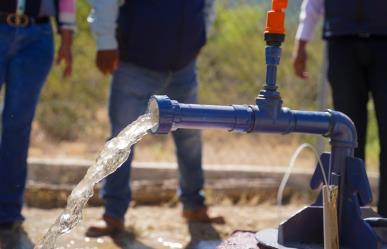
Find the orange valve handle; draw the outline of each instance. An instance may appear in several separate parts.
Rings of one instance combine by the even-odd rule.
[[[265,34],[285,34],[285,10],[288,4],[288,0],[272,0],[272,10],[268,11],[267,14],[266,26],[265,30]]]

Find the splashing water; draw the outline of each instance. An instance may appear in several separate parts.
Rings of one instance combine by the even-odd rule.
[[[73,190],[67,201],[67,206],[54,223],[39,243],[34,249],[54,249],[56,241],[59,236],[72,230],[82,219],[82,211],[88,200],[92,197],[94,186],[105,177],[111,174],[127,160],[131,150],[131,146],[138,142],[140,140],[148,133],[148,131],[156,125],[151,119],[151,115],[148,113],[141,116],[135,121],[122,130],[118,135],[106,143],[95,162],[88,170],[85,176]]]

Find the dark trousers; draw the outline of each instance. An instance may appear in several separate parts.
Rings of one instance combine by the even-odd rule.
[[[358,147],[355,151],[355,156],[361,158],[365,159],[365,149],[367,122],[368,113],[367,106],[370,94],[373,97],[379,131],[380,153],[380,171],[379,190],[378,211],[382,216],[387,217],[387,38],[336,38],[328,40],[328,58],[329,62],[328,77],[332,89],[334,108],[346,114],[354,121],[358,134]]]

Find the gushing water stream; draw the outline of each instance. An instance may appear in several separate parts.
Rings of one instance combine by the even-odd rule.
[[[36,245],[34,249],[54,249],[57,238],[62,234],[66,233],[73,229],[82,219],[82,211],[88,200],[92,197],[94,186],[105,177],[112,173],[126,161],[131,150],[131,146],[135,144],[145,136],[151,128],[152,128],[157,124],[151,119],[151,115],[149,113],[141,116],[135,121],[122,130],[118,135],[106,143],[99,155],[96,161],[88,170],[84,177],[74,189],[68,198],[66,207],[49,229],[40,242]]]

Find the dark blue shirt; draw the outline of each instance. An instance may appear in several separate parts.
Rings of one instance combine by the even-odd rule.
[[[364,34],[387,35],[387,0],[325,0],[325,17],[323,35],[327,38],[336,36]]]
[[[120,54],[120,60],[130,62],[149,69],[159,71],[175,71],[180,69],[188,64],[197,57],[198,53],[205,43],[206,39],[204,8],[205,0],[127,0],[120,9],[118,21],[117,36]]]

